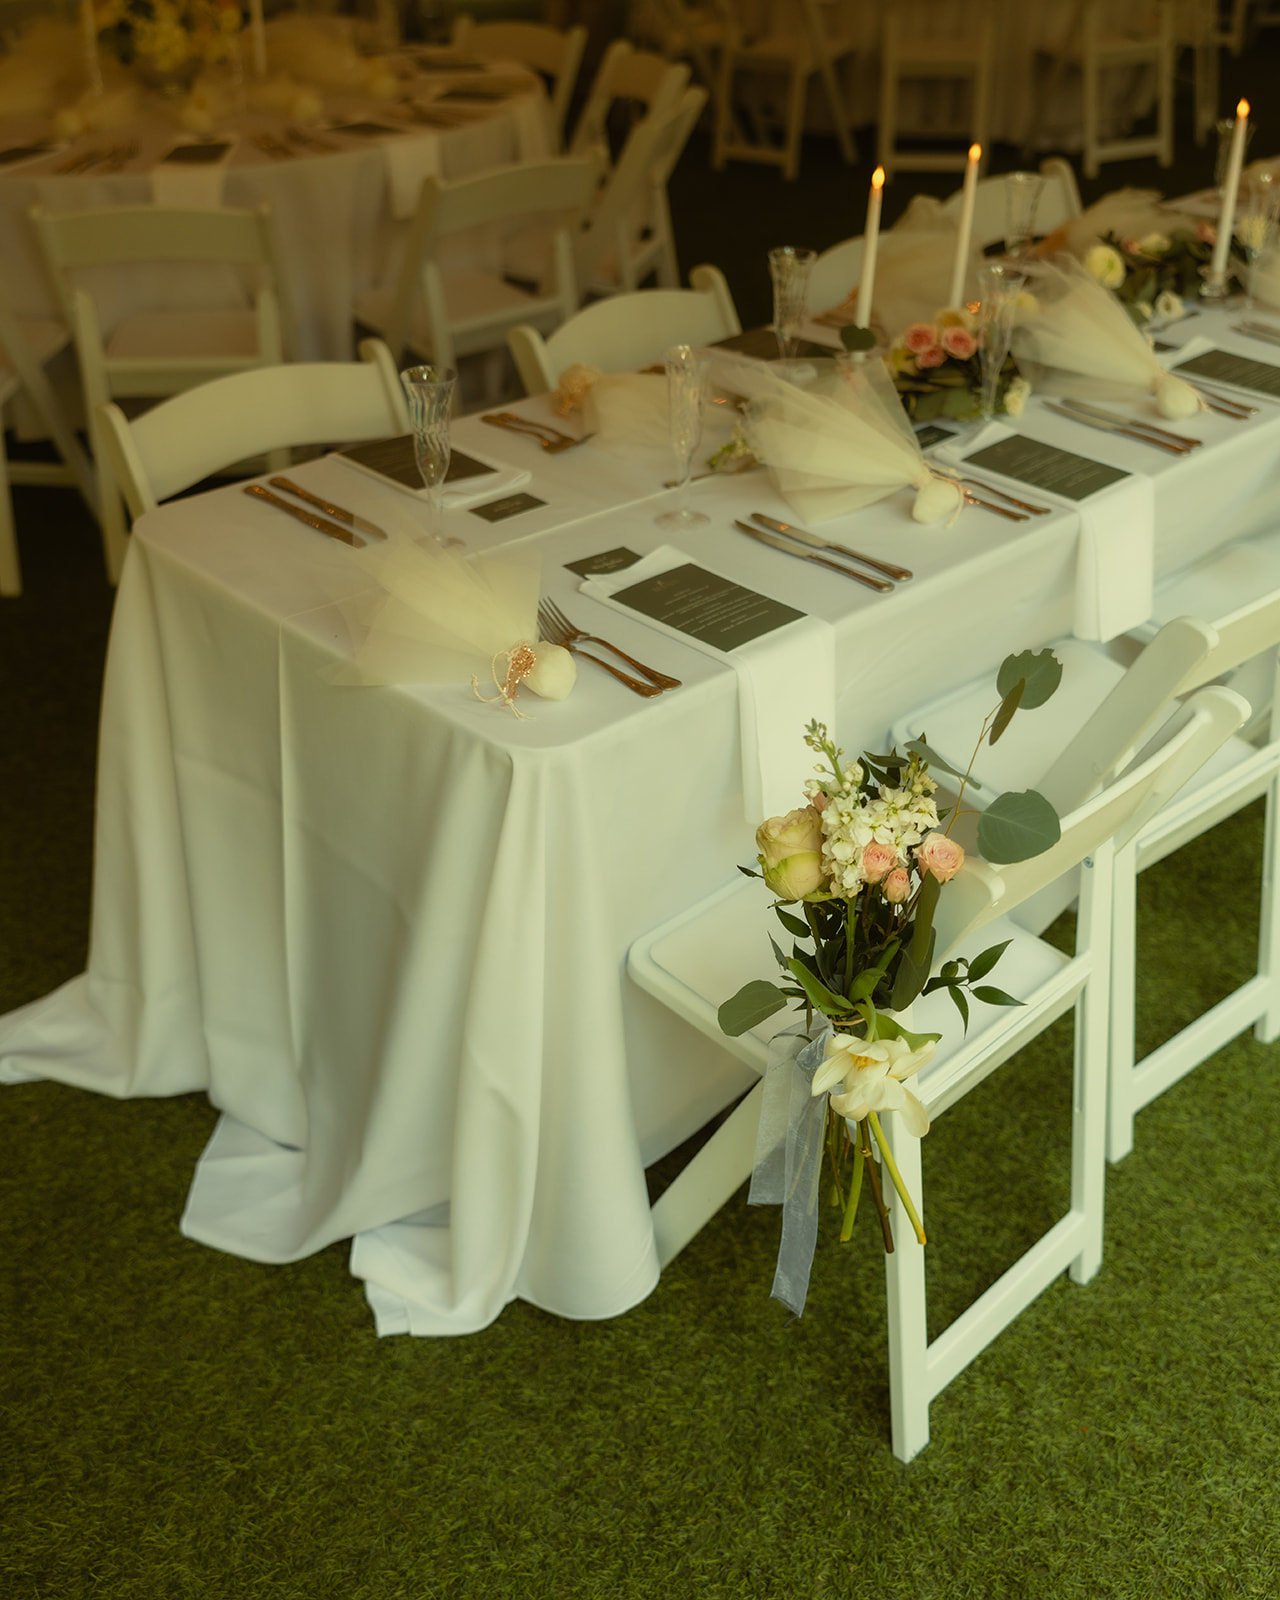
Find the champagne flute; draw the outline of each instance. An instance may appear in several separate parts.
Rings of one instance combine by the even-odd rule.
[[[1244,278],[1245,290],[1243,308],[1247,313],[1254,308],[1254,283],[1259,259],[1265,254],[1272,255],[1277,233],[1277,220],[1280,215],[1280,186],[1275,169],[1264,167],[1251,174],[1242,192],[1243,203],[1235,225],[1235,232],[1245,255],[1246,267]]]
[[[703,420],[702,413],[711,362],[709,357],[699,356],[689,345],[677,345],[666,350],[663,357],[667,380],[671,443],[676,461],[678,488],[676,505],[655,518],[659,525],[676,530],[708,524],[709,517],[688,507],[688,490],[693,454],[701,437]]]
[[[1034,238],[1034,227],[1037,209],[1046,181],[1042,175],[1032,172],[1016,171],[1006,175],[1004,182],[1006,207],[1005,253],[1015,258],[1029,250]]]
[[[1011,347],[1012,333],[1018,297],[1028,280],[1027,274],[1011,261],[985,261],[978,269],[980,302],[979,317],[979,337],[982,378],[981,395],[981,418],[984,425],[995,417],[1000,374]]]
[[[406,369],[401,375],[408,401],[413,430],[415,458],[427,492],[427,532],[437,543],[441,543],[441,495],[451,456],[449,424],[456,379],[455,370],[432,365],[421,365]]]
[[[792,359],[797,345],[797,332],[806,312],[809,277],[816,258],[815,251],[786,246],[770,250],[768,258],[773,288],[774,325],[781,359]]]

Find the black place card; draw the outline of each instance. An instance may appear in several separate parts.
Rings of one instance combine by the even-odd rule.
[[[922,451],[944,441],[954,439],[955,431],[933,423],[926,423],[915,428],[915,436]]]
[[[220,160],[231,148],[230,143],[225,141],[190,143],[176,145],[164,156],[163,163],[192,165],[213,164]]]
[[[1026,437],[1015,435],[968,456],[966,462],[1076,501],[1082,500],[1130,476],[1125,471]]]
[[[777,337],[773,329],[757,327],[715,342],[712,348],[738,353],[760,360],[773,361],[780,359]],[[797,358],[809,360],[816,358],[832,358],[834,348],[802,340],[797,343]]]
[[[434,103],[466,101],[477,102],[498,102],[511,98],[513,91],[509,86],[487,86],[479,84],[466,84],[453,87],[438,95]]]
[[[407,434],[390,438],[359,443],[340,450],[339,455],[372,472],[410,489],[421,490],[423,485],[414,450],[413,435]],[[447,485],[483,475],[495,473],[498,469],[454,449],[444,481]]]
[[[618,547],[612,550],[603,552],[565,564],[567,569],[584,578],[624,570],[639,561],[639,556],[625,547]]]
[[[1280,366],[1217,350],[1212,350],[1181,363],[1173,370],[1176,376],[1186,374],[1224,383],[1272,397],[1280,397]]]
[[[469,508],[473,514],[491,523],[495,523],[546,504],[544,500],[526,492],[517,492],[483,504]]]
[[[5,165],[47,154],[54,148],[51,144],[42,144],[26,145],[13,147],[0,151],[0,165]]]
[[[689,563],[614,593],[613,599],[719,650],[730,651],[802,617],[806,614]]]
[[[383,137],[405,132],[404,129],[385,124],[368,121],[357,121],[336,126],[329,130],[335,133],[368,137]]]

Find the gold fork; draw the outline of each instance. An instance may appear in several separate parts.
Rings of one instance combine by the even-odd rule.
[[[548,425],[538,424],[510,413],[484,414],[480,420],[489,425],[535,438],[548,453],[559,453],[586,442],[595,435],[591,434],[575,437]]]
[[[561,636],[560,632],[550,620],[544,616],[543,608],[539,606],[539,629],[549,642],[560,645],[574,655],[590,661],[604,670],[638,694],[644,697],[655,697],[664,691],[656,684],[635,678],[584,650],[574,643],[569,635]]]
[[[545,635],[554,632],[551,642],[559,643],[568,648],[570,643],[591,642],[606,648],[662,690],[681,687],[681,681],[646,666],[609,641],[590,634],[576,627],[553,601],[545,598],[539,603],[538,618]]]

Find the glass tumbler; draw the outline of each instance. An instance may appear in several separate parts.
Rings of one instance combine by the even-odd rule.
[[[787,246],[770,250],[768,258],[773,289],[774,327],[781,359],[793,359],[797,345],[797,333],[806,313],[809,278],[817,255],[814,251]]]
[[[711,362],[709,357],[700,356],[689,345],[677,345],[666,350],[663,357],[667,381],[671,445],[675,456],[678,491],[675,506],[655,518],[659,525],[672,529],[685,529],[708,524],[709,517],[688,507],[688,490],[693,454],[701,438],[704,405]]]
[[[441,543],[441,504],[442,488],[451,457],[450,420],[456,377],[454,369],[428,365],[407,368],[401,375],[408,401],[413,431],[415,457],[427,494],[427,531],[434,540]]]

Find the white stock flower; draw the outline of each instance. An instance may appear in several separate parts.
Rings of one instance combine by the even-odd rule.
[[[1257,251],[1261,249],[1274,225],[1269,220],[1265,215],[1254,213],[1236,217],[1234,231],[1242,246],[1248,251]]]
[[[1180,296],[1171,290],[1164,290],[1158,295],[1154,304],[1154,314],[1162,320],[1170,320],[1180,317],[1184,310],[1184,304]]]
[[[1083,263],[1087,271],[1107,288],[1118,289],[1124,282],[1126,275],[1125,263],[1120,253],[1110,246],[1099,243],[1086,252]]]
[[[1031,386],[1025,378],[1019,376],[1012,379],[1005,390],[1004,407],[1006,414],[1016,418],[1022,415],[1026,401],[1031,392]]]
[[[830,1103],[838,1114],[856,1122],[872,1112],[901,1111],[906,1130],[920,1138],[929,1131],[929,1117],[920,1099],[903,1082],[931,1060],[936,1047],[931,1039],[914,1051],[902,1038],[868,1042],[846,1034],[833,1033],[826,1042],[824,1060],[815,1073],[811,1087],[813,1097],[830,1092]]]

